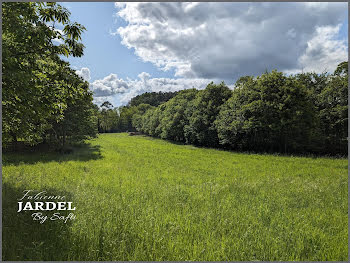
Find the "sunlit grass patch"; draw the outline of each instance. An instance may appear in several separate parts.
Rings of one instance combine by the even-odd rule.
[[[293,157],[236,153],[176,144],[148,137],[123,134],[104,134],[91,141],[90,146],[81,148],[68,155],[8,154],[3,157],[3,260],[209,260],[320,260],[347,260],[348,242],[348,221],[347,159]],[[43,224],[32,222],[30,214],[16,214],[17,200],[24,189],[45,190],[53,194],[63,193],[75,204],[77,219],[69,223],[47,222]]]

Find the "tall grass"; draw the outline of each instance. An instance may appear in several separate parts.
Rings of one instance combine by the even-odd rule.
[[[61,155],[52,153],[8,154],[3,155],[3,260],[187,260],[214,261],[229,260],[233,261],[248,260],[340,260],[348,260],[348,216],[347,159],[293,157],[237,153],[173,144],[162,140],[139,136],[129,136],[125,134],[103,134],[86,146],[75,150],[73,154]],[[66,195],[68,200],[75,202],[77,219],[68,223],[49,221],[42,224],[32,221],[30,212],[17,213],[16,199],[21,197],[23,189],[45,190],[49,193]]]

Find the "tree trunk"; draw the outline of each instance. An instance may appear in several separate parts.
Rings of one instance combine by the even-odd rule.
[[[16,133],[12,132],[11,134],[12,138],[12,143],[13,151],[17,151],[18,147],[18,142]]]
[[[65,146],[66,142],[66,132],[67,131],[63,130],[62,143],[62,148]]]

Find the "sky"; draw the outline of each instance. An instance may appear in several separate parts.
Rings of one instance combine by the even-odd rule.
[[[241,3],[237,2],[227,3],[220,2],[204,3],[176,2],[158,3],[64,2],[60,3],[71,12],[70,19],[84,25],[87,30],[83,33],[82,41],[85,46],[84,56],[80,58],[69,58],[68,60],[77,73],[90,83],[90,88],[94,93],[94,102],[98,104],[108,100],[115,106],[125,105],[131,98],[144,92],[172,91],[190,88],[202,89],[213,80],[216,84],[223,81],[231,88],[240,76],[251,75],[257,76],[266,71],[276,69],[287,74],[294,74],[302,71],[333,72],[340,62],[348,60],[348,11],[347,3],[295,3],[289,2]]]

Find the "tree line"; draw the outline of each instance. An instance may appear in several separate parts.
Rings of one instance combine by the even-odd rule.
[[[150,108],[153,108],[167,101],[175,96],[179,92],[163,92],[148,92],[138,95],[133,98],[124,106],[119,107],[115,107],[108,101],[106,101],[100,105],[97,109],[98,129],[99,133],[110,133],[117,132],[136,131],[135,127],[133,123],[132,119],[135,114],[139,114],[140,112],[144,112]]]
[[[302,73],[288,76],[278,71],[267,72],[257,77],[245,76],[238,79],[233,90],[229,89],[223,82],[219,84],[210,83],[204,90],[189,89],[181,91],[168,101],[156,107],[145,104],[139,105],[132,117],[132,125],[137,130],[154,137],[191,144],[210,147],[219,147],[241,151],[249,151],[291,153],[339,154],[343,155],[347,154],[348,114],[348,62],[342,62],[337,68],[333,74]]]

